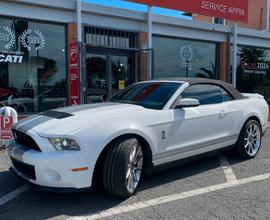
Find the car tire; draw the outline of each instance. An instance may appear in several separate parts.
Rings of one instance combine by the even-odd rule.
[[[109,149],[105,158],[103,172],[103,184],[106,192],[121,197],[127,198],[131,196],[135,191],[140,181],[142,173],[143,165],[143,152],[141,144],[137,138],[130,137],[117,140]]]
[[[246,158],[255,158],[258,153],[261,147],[262,141],[262,132],[261,127],[257,121],[253,120],[248,120],[250,121],[246,122],[241,131],[238,140],[236,144],[236,153],[240,156]]]

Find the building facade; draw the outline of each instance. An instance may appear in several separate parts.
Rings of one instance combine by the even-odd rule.
[[[231,82],[231,53],[233,31],[231,27],[218,24],[207,23],[194,20],[187,20],[153,14],[152,37],[152,48],[148,48],[147,19],[147,13],[133,11],[84,3],[82,3],[81,32],[83,41],[77,45],[77,11],[76,2],[72,0],[20,0],[8,1],[0,0],[0,104],[14,107],[21,114],[29,114],[73,104],[101,102],[109,96],[135,82],[148,79],[148,56],[152,55],[152,78],[183,77],[204,77],[218,79]],[[257,92],[263,94],[270,104],[270,32],[248,29],[240,26],[238,35],[239,45],[238,50],[237,87],[243,92]]]

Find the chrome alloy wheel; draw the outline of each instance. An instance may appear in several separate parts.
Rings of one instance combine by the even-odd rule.
[[[244,144],[246,152],[249,156],[255,156],[257,153],[261,145],[261,132],[259,126],[255,124],[251,124],[247,127],[245,135]]]
[[[129,193],[133,193],[135,190],[140,180],[142,174],[143,160],[143,153],[142,148],[137,141],[136,141],[132,147],[133,147],[129,157],[129,161],[127,169],[126,178],[126,186]]]

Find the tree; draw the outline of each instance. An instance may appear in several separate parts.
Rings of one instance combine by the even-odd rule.
[[[240,61],[249,63],[253,63],[262,62],[264,58],[266,55],[266,53],[264,49],[253,48],[241,47],[240,50],[239,54],[240,58]]]
[[[215,79],[216,77],[216,68],[214,64],[213,63],[212,61],[211,63],[212,69],[210,69],[210,70],[203,67],[199,69],[203,72],[201,72],[196,74],[196,77],[205,78]]]

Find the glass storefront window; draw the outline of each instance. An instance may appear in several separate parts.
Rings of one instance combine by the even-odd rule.
[[[238,64],[237,69],[237,88],[240,92],[249,93],[258,93],[264,96],[268,103],[270,104],[270,49],[258,48],[253,47],[239,46],[238,49],[238,56],[237,60]]]
[[[217,64],[218,59],[216,53],[216,43],[208,42],[195,41],[182,39],[161,37],[162,36],[153,36],[154,60],[154,77],[157,78],[180,77],[197,77],[210,78],[214,79],[218,78],[217,70],[218,70]]]
[[[64,25],[49,24],[34,22],[18,19],[11,19],[1,18],[0,23],[0,104],[14,107],[20,113],[25,113],[38,112],[50,109],[64,106],[67,100],[66,87],[67,74],[66,71],[66,31]]]

